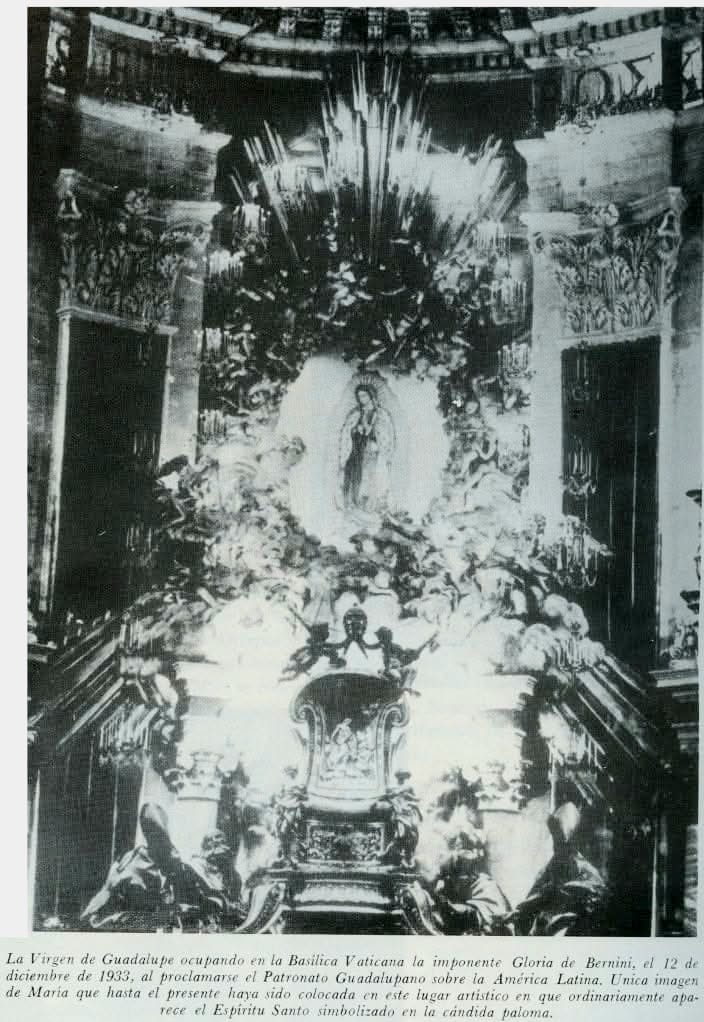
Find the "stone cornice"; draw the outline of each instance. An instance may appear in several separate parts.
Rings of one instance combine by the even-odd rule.
[[[664,22],[664,9],[660,7],[620,8],[594,7],[590,10],[560,15],[556,17],[533,22],[533,29],[547,44],[549,48],[559,48],[579,45],[583,39],[584,25],[594,41],[601,41],[635,33],[659,26]]]
[[[268,65],[226,60],[220,67],[221,73],[236,76],[267,79],[279,79],[302,80],[323,82],[325,77],[324,72],[319,69],[310,69],[277,65],[272,66]]]
[[[396,42],[389,40],[384,42],[383,48],[385,52],[405,53],[409,51],[415,56],[434,56],[442,58],[452,58],[472,53],[489,52],[493,53],[510,51],[510,45],[505,39],[481,37],[469,40],[444,40],[440,42]],[[240,45],[250,51],[269,50],[282,52],[293,51],[332,56],[341,53],[351,54],[366,48],[361,44],[352,42],[285,38],[269,33],[260,33],[249,37]]]

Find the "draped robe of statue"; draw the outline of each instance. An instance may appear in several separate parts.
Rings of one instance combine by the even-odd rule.
[[[357,397],[357,407],[348,414],[342,430],[340,456],[340,465],[342,477],[342,502],[345,510],[356,510],[372,514],[382,511],[387,507],[389,499],[391,466],[394,448],[394,428],[389,414],[377,404],[370,391],[360,386]]]
[[[608,888],[600,873],[576,848],[576,838],[581,820],[581,813],[573,803],[567,802],[558,808],[548,820],[554,846],[554,854],[537,878],[527,896],[517,907],[509,918],[514,934],[524,936],[594,936],[603,934],[606,919]]]
[[[241,913],[219,870],[213,868],[213,861],[198,856],[188,861],[183,860],[171,841],[165,812],[159,804],[145,803],[140,812],[140,826],[145,840],[112,864],[105,882],[83,911],[81,917],[82,925],[87,929],[133,932],[182,931],[196,932],[202,929],[234,929],[241,919]],[[224,847],[214,850],[227,853],[228,849]]]

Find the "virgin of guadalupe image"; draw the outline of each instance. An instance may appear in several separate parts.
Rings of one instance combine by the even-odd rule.
[[[390,415],[380,404],[376,388],[372,384],[361,383],[355,387],[355,406],[347,415],[342,429],[340,447],[341,490],[342,504],[345,510],[374,514],[383,511],[388,505],[392,462],[395,446],[395,431]]]

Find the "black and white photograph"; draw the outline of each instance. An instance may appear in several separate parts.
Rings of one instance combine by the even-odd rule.
[[[27,8],[28,466],[27,892],[33,933],[275,934],[560,937],[697,937],[699,784],[698,651],[702,474],[702,340],[704,212],[703,7],[58,7]]]

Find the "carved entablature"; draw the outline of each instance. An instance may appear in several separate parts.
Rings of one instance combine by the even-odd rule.
[[[204,204],[152,201],[146,189],[134,189],[121,196],[112,188],[96,184],[75,171],[62,171],[57,182],[58,206],[57,219],[61,250],[60,307],[87,310],[146,325],[166,325],[172,321],[174,288],[181,269],[200,277],[204,272],[214,204]]]
[[[676,274],[681,238],[681,216],[684,205],[680,189],[669,188],[666,199],[657,209],[639,210],[634,207],[621,211],[613,204],[601,207],[583,207],[573,213],[526,217],[542,228],[532,235],[533,254],[549,258],[561,296],[561,314],[565,336],[579,337],[614,334],[644,329],[657,330],[663,326],[666,310],[676,295]]]

